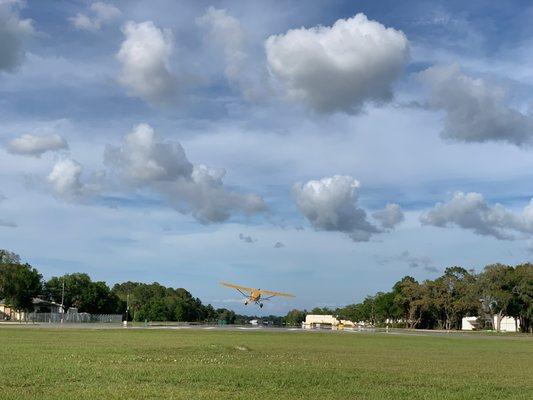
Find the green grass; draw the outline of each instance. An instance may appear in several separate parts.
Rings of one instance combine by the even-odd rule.
[[[256,399],[533,399],[533,341],[532,337],[442,336],[406,336],[381,334],[182,330],[108,330],[44,329],[0,327],[0,341],[2,348],[0,355],[0,399]]]

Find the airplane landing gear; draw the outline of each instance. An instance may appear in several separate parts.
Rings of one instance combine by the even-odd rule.
[[[259,305],[261,309],[263,307],[263,303],[261,303]]]
[[[248,303],[246,300],[244,304],[245,306],[249,304]]]

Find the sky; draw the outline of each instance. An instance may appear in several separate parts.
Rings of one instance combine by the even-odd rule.
[[[158,282],[166,286],[183,287],[204,302],[250,314],[283,314],[292,308],[335,307],[361,301],[365,296],[387,290],[406,274],[421,280],[436,278],[447,267],[457,265],[478,271],[491,262],[515,264],[533,260],[533,69],[533,5],[519,1],[494,2],[426,1],[172,1],[168,0],[88,1],[38,1],[0,0],[0,246],[19,254],[48,278],[66,273],[87,272],[94,280]],[[237,294],[217,284],[222,280],[247,286],[294,293],[296,299],[268,301],[262,310],[246,308]]]

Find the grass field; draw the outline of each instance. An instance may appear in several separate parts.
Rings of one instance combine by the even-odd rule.
[[[442,336],[410,336],[381,334],[192,330],[108,330],[44,329],[0,327],[2,350],[0,354],[0,399],[304,399],[533,399],[533,341],[532,337]]]

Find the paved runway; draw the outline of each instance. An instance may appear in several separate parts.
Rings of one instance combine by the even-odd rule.
[[[66,323],[62,324],[50,323],[26,323],[0,322],[0,329],[5,328],[50,329],[85,329],[100,330],[104,329],[129,330],[190,330],[248,332],[266,332],[277,333],[282,332],[305,333],[320,333],[362,335],[372,334],[385,335],[416,336],[435,336],[481,338],[519,338],[529,340],[533,340],[533,335],[508,333],[457,331],[427,330],[392,329],[378,328],[346,329],[341,330],[323,329],[304,329],[297,327],[283,327],[222,325],[177,324],[151,323],[146,325],[142,324],[129,325],[126,327],[120,324],[106,323]]]

